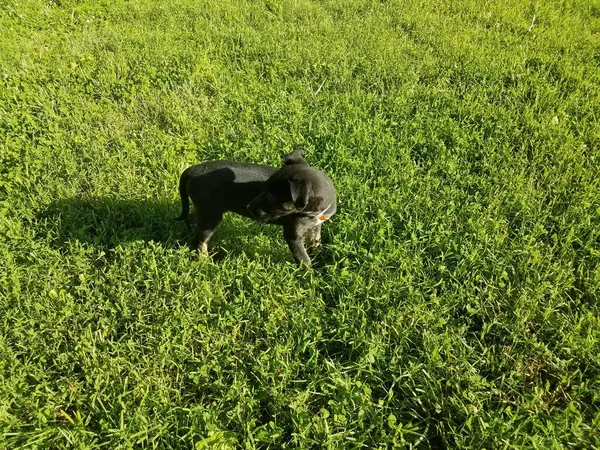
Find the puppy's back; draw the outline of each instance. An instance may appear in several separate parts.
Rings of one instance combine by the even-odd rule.
[[[211,161],[192,166],[185,170],[182,176],[195,184],[199,182],[213,186],[217,186],[232,183],[265,182],[277,169],[273,167],[256,164],[221,160],[219,161]]]
[[[266,181],[277,169],[273,167],[255,164],[223,160],[207,162],[189,168],[182,174],[181,183],[184,187],[182,197],[188,195],[196,207],[205,211],[215,211],[220,212],[231,211],[244,216],[250,217],[246,205],[263,190]]]

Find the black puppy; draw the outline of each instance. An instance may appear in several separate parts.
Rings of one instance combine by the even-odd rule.
[[[321,244],[321,224],[336,212],[336,194],[332,181],[322,172],[309,166],[304,159],[300,149],[283,157],[283,167],[279,169],[269,166],[229,161],[207,162],[190,167],[181,174],[179,189],[182,203],[182,215],[175,220],[185,220],[189,213],[189,196],[194,204],[196,217],[196,230],[192,242],[192,247],[207,254],[207,242],[220,224],[224,213],[229,211],[264,222],[282,225],[284,230],[284,236],[297,264],[304,264],[310,267],[311,262],[304,245],[306,239],[312,248],[318,248]]]

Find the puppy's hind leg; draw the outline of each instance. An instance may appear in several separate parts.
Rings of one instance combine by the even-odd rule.
[[[208,255],[208,248],[207,243],[220,224],[223,216],[222,213],[208,212],[197,211],[196,216],[197,220],[195,236],[192,239],[191,247],[200,254]]]
[[[183,219],[185,225],[189,232],[191,233],[193,228],[194,222],[196,222],[196,214],[192,215],[190,215]]]

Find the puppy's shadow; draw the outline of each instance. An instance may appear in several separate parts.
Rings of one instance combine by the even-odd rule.
[[[121,244],[136,241],[153,241],[168,248],[188,246],[189,232],[183,222],[173,220],[180,214],[180,201],[148,199],[125,199],[114,197],[94,197],[92,198],[68,198],[56,200],[36,214],[35,224],[38,236],[48,238],[54,248],[65,249],[70,242],[76,241],[104,248],[113,248]],[[237,221],[233,225],[230,220],[225,220],[217,232],[214,240],[217,246],[226,249],[226,254],[232,254],[248,252],[268,252],[268,249],[257,249],[260,239],[251,239],[258,234],[267,231],[263,225],[248,221]]]

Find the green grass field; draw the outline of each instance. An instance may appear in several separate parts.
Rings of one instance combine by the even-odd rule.
[[[307,1],[0,0],[0,449],[224,448],[596,448],[600,447],[600,6],[596,0],[500,1]],[[185,227],[171,219],[179,214],[177,181],[184,167],[206,160],[226,158],[274,165],[297,144],[304,146],[309,162],[330,174],[338,190],[339,212],[324,227],[325,249],[315,258],[313,270],[296,268],[279,229],[230,215],[212,241],[213,258],[199,258],[187,248]]]

